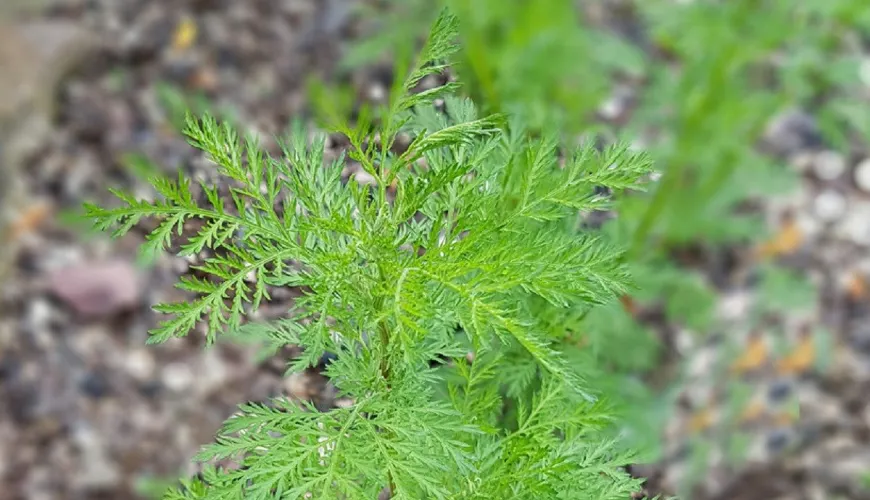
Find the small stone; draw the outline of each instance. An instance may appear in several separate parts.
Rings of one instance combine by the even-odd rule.
[[[126,30],[120,44],[121,52],[132,62],[140,62],[156,57],[163,48],[168,46],[172,37],[173,29],[173,24],[167,20],[161,8],[155,7],[142,14],[132,26],[132,29]]]
[[[859,68],[859,77],[862,83],[866,86],[870,87],[870,58],[865,57],[861,61]]]
[[[865,354],[870,354],[870,325],[868,325],[866,321],[854,321],[852,326],[846,329],[846,337],[850,345],[856,351]]]
[[[832,222],[840,219],[846,213],[847,203],[845,196],[834,190],[825,190],[818,195],[814,201],[814,210],[819,219],[828,222]]]
[[[608,99],[599,106],[598,113],[604,119],[610,121],[620,122],[626,117],[634,97],[630,88],[626,87],[618,87]]]
[[[693,379],[702,377],[702,376],[711,372],[715,367],[716,362],[718,358],[717,354],[714,349],[701,349],[696,354],[689,358],[687,376]]]
[[[766,449],[770,452],[775,454],[784,450],[791,440],[791,434],[785,429],[775,429],[766,437],[765,441]]]
[[[337,359],[337,355],[331,352],[325,352],[320,358],[318,364],[318,368],[322,370],[327,368],[331,363]]]
[[[805,152],[799,152],[791,156],[788,161],[789,165],[799,173],[807,173],[812,169],[816,159],[816,155],[811,152],[807,151]]]
[[[159,380],[151,380],[143,383],[139,385],[138,390],[141,395],[147,398],[153,398],[160,394],[162,386]]]
[[[842,175],[845,171],[847,167],[845,158],[840,154],[834,151],[827,150],[818,153],[815,157],[813,163],[813,169],[816,176],[820,179],[826,181],[833,181]]]
[[[373,185],[376,183],[376,179],[371,175],[363,170],[359,170],[353,174],[354,179],[361,185]]]
[[[150,380],[153,376],[155,372],[155,362],[153,356],[146,349],[136,349],[129,352],[124,365],[128,373],[136,380],[142,382]]]
[[[612,121],[617,119],[623,113],[623,104],[617,97],[611,97],[600,106],[598,111],[602,118]]]
[[[81,458],[78,462],[80,469],[73,475],[75,487],[82,490],[89,491],[110,489],[118,485],[122,479],[118,464],[106,456],[105,443],[101,440],[99,433],[90,428],[80,427],[73,432],[73,440],[80,450]]]
[[[27,310],[26,321],[26,325],[28,329],[37,334],[46,330],[49,328],[53,314],[53,309],[49,301],[39,297],[31,302]]]
[[[368,92],[368,97],[372,100],[378,102],[382,101],[386,96],[386,91],[383,85],[376,83],[369,87]]]
[[[80,388],[84,394],[92,398],[99,399],[108,395],[110,391],[110,385],[105,376],[99,372],[90,372],[84,376],[79,385]]]
[[[752,302],[752,296],[749,292],[743,291],[737,291],[728,293],[722,296],[718,303],[717,307],[718,317],[725,321],[734,322],[743,320],[748,316]]]
[[[854,174],[854,180],[857,187],[866,193],[870,193],[870,158],[865,158],[855,167]]]
[[[50,277],[50,291],[82,316],[106,316],[135,306],[140,299],[138,275],[131,264],[121,261],[100,263],[91,263],[59,270]]]
[[[354,402],[352,399],[348,398],[337,398],[334,403],[336,407],[341,408],[349,408],[353,406]]]
[[[204,354],[202,368],[197,372],[202,374],[202,383],[200,389],[203,393],[209,393],[213,391],[218,390],[226,384],[230,377],[230,372],[227,367],[227,364],[216,350],[209,350]]]
[[[781,380],[775,382],[769,387],[767,395],[770,401],[776,403],[783,401],[790,395],[792,394],[792,385],[787,381]]]
[[[21,362],[10,352],[5,352],[0,358],[0,384],[1,384],[17,377],[21,367]]]
[[[98,142],[102,140],[104,134],[109,130],[109,116],[103,96],[98,95],[86,87],[70,85],[68,93],[68,102],[66,108],[66,121],[69,128],[76,138],[84,142]]]
[[[792,109],[774,116],[768,125],[764,135],[764,139],[768,146],[777,154],[790,156],[797,153],[801,150],[816,147],[822,143],[820,131],[814,118],[802,110],[798,109]]]
[[[308,375],[304,372],[294,372],[285,379],[284,384],[285,389],[289,395],[301,399],[308,399],[310,396],[310,387]]]
[[[183,392],[189,389],[193,382],[194,377],[191,369],[186,364],[179,362],[168,364],[162,371],[162,382],[167,388],[175,392]]]
[[[836,229],[837,236],[862,246],[870,246],[870,203],[866,202],[860,202],[858,203],[853,203],[851,208],[845,216],[841,220]]]

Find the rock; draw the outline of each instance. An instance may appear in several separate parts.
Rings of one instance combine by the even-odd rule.
[[[787,399],[793,392],[793,387],[789,380],[778,380],[771,384],[767,392],[767,398],[770,403],[779,403]]]
[[[801,174],[809,172],[813,167],[816,157],[816,155],[808,151],[803,152],[799,152],[790,156],[788,162],[791,167],[796,171]]]
[[[843,174],[847,167],[845,158],[839,153],[834,151],[824,150],[815,155],[812,165],[814,173],[820,180],[829,181],[835,180]]]
[[[224,387],[231,377],[231,373],[225,361],[218,351],[214,349],[210,349],[204,354],[201,367],[196,370],[201,379],[196,389],[202,394],[210,394]]]
[[[847,202],[845,196],[834,190],[825,190],[815,197],[814,204],[814,210],[818,218],[826,222],[831,222],[841,219],[846,212]]]
[[[155,361],[151,353],[143,347],[130,351],[127,355],[123,366],[132,378],[140,382],[147,382],[154,376],[156,365]]]
[[[738,322],[748,317],[753,301],[753,297],[750,292],[742,290],[738,290],[733,292],[724,293],[718,302],[717,307],[717,317],[726,322]]]
[[[187,391],[193,383],[194,377],[191,368],[186,364],[182,362],[175,362],[165,366],[162,371],[162,383],[170,390],[181,393]]]
[[[67,116],[65,118],[69,128],[75,136],[83,142],[99,142],[105,134],[111,130],[109,123],[110,118],[105,98],[87,87],[77,85],[70,87],[68,94]]]
[[[74,476],[74,483],[77,490],[92,491],[109,489],[118,485],[122,479],[121,473],[116,463],[107,456],[104,443],[101,439],[99,433],[88,426],[81,426],[73,432],[73,439],[79,450],[81,458],[77,463],[81,466]]]
[[[865,57],[864,59],[863,57],[859,66],[859,77],[861,81],[865,86],[870,87],[870,58]]]
[[[86,396],[97,399],[103,398],[109,394],[110,390],[110,385],[105,375],[96,370],[85,375],[80,382],[79,387]]]
[[[820,131],[814,118],[802,110],[798,109],[792,109],[777,115],[771,120],[766,129],[763,137],[764,141],[774,154],[789,156],[797,153],[801,150],[817,147],[822,143]]]
[[[862,246],[870,246],[870,203],[866,202],[852,203],[854,204],[842,220],[841,220],[836,229],[837,236],[843,239]]]
[[[865,158],[855,167],[854,176],[855,185],[865,193],[870,193],[870,158]]]
[[[133,24],[132,28],[125,32],[120,44],[121,53],[133,63],[140,63],[156,57],[166,47],[170,44],[173,31],[173,23],[167,18],[166,9],[158,5],[152,5],[141,14],[142,18]]]
[[[305,372],[294,372],[284,379],[284,387],[287,393],[291,396],[299,399],[306,400],[311,396],[311,386],[308,374]]]
[[[37,149],[47,137],[54,114],[54,104],[57,87],[70,70],[94,50],[97,42],[88,32],[74,25],[58,21],[44,21],[21,24],[0,22],[0,83],[0,154],[0,221],[0,279],[6,272],[16,252],[10,228],[26,198],[19,172],[24,159]]]
[[[50,291],[79,314],[90,317],[110,315],[119,311],[135,307],[140,300],[139,277],[131,264],[121,261],[99,263],[95,262],[58,270],[50,276]]]

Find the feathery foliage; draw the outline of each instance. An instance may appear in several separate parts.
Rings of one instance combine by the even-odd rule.
[[[454,84],[419,93],[410,92],[424,76],[442,71],[455,48],[456,19],[443,12],[405,79],[396,82],[385,110],[363,110],[353,127],[331,114],[333,128],[349,139],[347,156],[327,162],[323,136],[312,141],[296,126],[279,159],[261,152],[254,137],[240,138],[233,129],[210,118],[186,118],[186,136],[213,161],[227,185],[195,184],[179,173],[178,180],[153,179],[160,199],[146,202],[118,190],[119,208],[86,207],[100,228],[121,236],[147,217],[160,221],[143,246],[149,253],[177,248],[179,255],[207,254],[196,275],[183,277],[177,287],[196,295],[191,301],[158,305],[155,310],[172,316],[152,331],[151,342],[161,342],[201,327],[210,343],[226,329],[267,338],[270,346],[300,345],[304,353],[291,363],[294,370],[313,365],[326,351],[338,355],[325,372],[352,405],[325,411],[283,398],[243,405],[197,459],[234,461],[239,467],[209,467],[166,499],[374,498],[387,487],[395,499],[444,498],[574,498],[625,499],[639,484],[620,470],[632,458],[601,433],[611,417],[607,406],[560,346],[570,333],[546,318],[556,311],[582,311],[611,301],[632,286],[618,250],[576,226],[584,213],[609,206],[608,194],[639,187],[651,168],[648,158],[617,146],[599,152],[589,144],[567,152],[552,134],[532,139],[518,120],[499,115],[479,116],[472,102],[451,96]],[[288,318],[273,324],[242,324],[276,287],[297,287],[304,292]],[[348,163],[368,175],[370,183],[341,178]],[[403,136],[411,138],[406,147],[396,145]]]

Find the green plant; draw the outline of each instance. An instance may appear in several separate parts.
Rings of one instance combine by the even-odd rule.
[[[611,133],[595,121],[595,114],[610,92],[612,82],[619,77],[635,78],[646,71],[643,53],[623,38],[607,30],[593,27],[570,0],[543,0],[476,1],[442,0],[439,4],[448,6],[457,14],[460,24],[461,47],[454,70],[463,84],[462,92],[490,111],[506,111],[520,118],[530,133],[555,132],[567,142],[575,141],[581,132],[594,137],[599,132]],[[533,314],[557,331],[572,332],[562,340],[561,349],[573,352],[578,344],[586,346],[576,361],[603,392],[604,386],[622,422],[612,431],[624,437],[626,417],[633,421],[631,433],[647,445],[654,434],[651,414],[660,412],[640,402],[651,400],[652,395],[637,384],[638,373],[655,367],[660,349],[653,332],[639,324],[616,303],[589,313],[583,309],[557,309],[543,305],[536,308]],[[353,68],[379,60],[386,54],[397,58],[400,48],[413,46],[422,33],[431,14],[431,2],[412,0],[383,2],[377,10],[364,6],[363,18],[372,22],[371,36],[354,45],[344,57],[343,66]],[[318,100],[330,103],[342,102],[340,114],[349,115],[349,93],[340,89]],[[565,238],[577,235],[578,225],[570,222],[559,227]],[[631,240],[613,239],[623,246]],[[627,262],[634,269],[640,267],[634,262]]]
[[[162,199],[147,202],[115,190],[123,205],[118,208],[86,207],[100,228],[123,235],[145,217],[161,220],[144,245],[150,252],[172,248],[182,255],[209,253],[195,275],[181,278],[179,287],[198,296],[189,302],[158,305],[156,311],[174,315],[152,331],[151,342],[160,342],[201,327],[210,343],[225,328],[275,345],[297,344],[305,350],[289,367],[294,370],[314,365],[326,351],[337,355],[325,372],[353,405],[324,411],[284,398],[245,404],[225,423],[216,440],[197,456],[201,461],[233,459],[238,467],[209,467],[166,498],[374,498],[385,488],[393,498],[574,498],[625,499],[640,485],[621,470],[632,456],[602,432],[611,416],[595,385],[584,379],[583,348],[567,349],[574,334],[558,321],[560,311],[574,313],[611,301],[631,286],[618,249],[577,228],[583,213],[609,206],[601,187],[615,193],[639,187],[651,167],[648,158],[621,147],[564,149],[552,134],[532,139],[519,120],[496,115],[479,118],[472,102],[449,96],[454,84],[412,94],[421,78],[442,71],[454,48],[455,18],[443,13],[407,77],[394,85],[386,111],[362,110],[355,126],[332,124],[350,143],[348,155],[374,182],[343,181],[344,158],[324,164],[324,138],[308,143],[300,125],[296,127],[280,159],[263,154],[252,136],[241,142],[233,129],[210,118],[187,119],[186,134],[192,144],[206,152],[227,182],[227,186],[192,185],[187,178],[152,180]],[[271,287],[300,287],[304,292],[288,318],[271,324],[244,323],[244,318],[270,297]],[[175,239],[189,221],[198,221],[199,229],[182,243]],[[434,99],[444,98],[446,113],[435,110]],[[406,147],[396,147],[400,133],[411,138]]]
[[[466,90],[485,109],[510,110],[524,116],[531,128],[553,121],[566,136],[579,133],[639,139],[663,175],[654,192],[617,198],[617,217],[603,224],[609,243],[632,248],[625,258],[638,285],[632,301],[665,312],[668,323],[687,327],[703,336],[735,325],[719,325],[713,314],[716,292],[707,280],[674,257],[685,249],[718,252],[721,245],[749,246],[768,236],[769,229],[752,206],[759,199],[792,191],[799,178],[779,160],[757,149],[763,128],[776,113],[796,105],[816,115],[828,146],[845,150],[870,133],[870,121],[857,103],[866,89],[861,43],[870,31],[870,12],[861,0],[818,2],[776,0],[768,2],[705,0],[686,2],[651,0],[606,3],[565,0],[464,1],[441,0],[459,13],[465,44],[457,71],[470,85]],[[614,389],[657,365],[658,346],[646,326],[625,309],[613,303],[590,311],[536,311],[537,316],[573,333],[562,349],[580,341],[588,347],[580,364],[619,404],[623,415],[658,413],[659,407],[645,390],[621,392]],[[388,12],[369,17],[376,26],[373,37],[350,52],[347,65],[369,62],[396,46],[407,46],[419,35],[429,1],[388,2]],[[762,268],[761,295],[755,316],[804,302],[810,290],[774,268]],[[615,83],[628,80],[636,97],[617,124],[595,124],[593,113]],[[617,24],[634,28],[630,38],[596,25],[582,8],[605,10],[618,4]],[[654,428],[623,421],[618,425],[644,437],[655,433]]]

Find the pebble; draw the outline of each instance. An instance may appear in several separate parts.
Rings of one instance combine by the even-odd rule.
[[[130,263],[122,261],[113,262],[94,262],[61,269],[52,274],[49,279],[50,291],[79,314],[91,317],[106,316],[135,305],[141,296],[137,272]]]
[[[371,175],[363,170],[359,170],[353,174],[355,179],[359,184],[364,186],[368,185],[372,185],[376,184],[376,179]]]
[[[787,380],[781,380],[773,383],[769,388],[767,394],[768,400],[775,403],[785,400],[788,396],[792,394],[792,386]]]
[[[865,321],[855,321],[852,326],[846,329],[846,336],[852,348],[861,353],[865,354],[870,354],[870,325]]]
[[[765,440],[766,450],[775,454],[784,450],[791,440],[791,433],[786,429],[778,428],[772,430]]]
[[[102,140],[104,134],[109,128],[109,116],[104,97],[91,91],[83,85],[70,85],[66,118],[69,128],[76,138],[84,142],[97,142]]]
[[[772,148],[774,153],[785,155],[791,155],[801,150],[817,146],[822,143],[820,132],[815,119],[804,111],[799,109],[792,109],[779,114],[773,117],[765,130],[764,137],[766,143]]]
[[[31,301],[27,310],[26,323],[28,329],[35,334],[38,335],[45,331],[49,328],[53,314],[53,309],[50,303],[44,298],[40,297]]]
[[[105,445],[98,432],[89,427],[80,426],[73,433],[73,440],[81,452],[81,459],[78,463],[81,467],[74,476],[76,487],[85,490],[94,490],[115,487],[121,480],[121,474],[117,464],[114,460],[110,460],[106,455]]]
[[[688,365],[687,376],[691,378],[699,378],[711,372],[715,367],[716,362],[718,358],[716,351],[713,349],[702,349],[689,358]]]
[[[284,379],[284,387],[288,394],[299,399],[308,399],[310,395],[310,387],[308,375],[304,372],[294,372]]]
[[[814,201],[814,210],[818,218],[827,222],[832,222],[841,219],[846,212],[847,206],[846,197],[837,191],[829,189],[824,191],[817,195]]]
[[[841,221],[836,229],[837,236],[862,246],[870,246],[870,202],[854,203],[849,211]]]
[[[721,297],[718,303],[717,308],[718,317],[724,321],[731,322],[740,321],[748,316],[752,303],[753,298],[751,293],[747,291],[736,291],[725,294]]]
[[[86,374],[80,382],[79,387],[84,394],[92,398],[99,399],[104,397],[109,394],[111,388],[109,383],[105,376],[101,372],[93,371]]]
[[[349,408],[353,406],[354,402],[352,399],[348,398],[337,398],[334,403],[336,407],[341,408]]]
[[[813,170],[815,174],[820,180],[827,181],[832,181],[840,177],[845,171],[847,167],[845,158],[837,152],[829,150],[825,150],[818,153],[815,157],[813,163]]]
[[[194,379],[193,373],[190,367],[186,364],[182,362],[175,362],[167,365],[163,368],[161,378],[164,385],[173,392],[183,392],[189,389]]]
[[[380,102],[384,100],[386,96],[386,90],[383,85],[379,83],[375,83],[368,88],[368,98],[376,102]]]
[[[854,174],[855,185],[864,192],[870,194],[870,158],[865,158],[855,167]]]
[[[815,155],[811,152],[808,151],[804,152],[799,152],[793,155],[789,158],[788,163],[791,167],[799,173],[805,173],[811,170],[815,161]]]
[[[140,62],[155,57],[164,47],[168,46],[172,35],[173,25],[165,19],[164,11],[155,6],[143,14],[141,19],[129,29],[125,31],[119,45],[122,54],[132,62]]]
[[[870,87],[870,58],[864,57],[861,61],[859,67],[859,77],[861,81],[865,86]]]
[[[218,390],[225,385],[230,378],[230,371],[225,362],[217,350],[211,349],[206,351],[202,359],[203,363],[202,368],[197,372],[202,374],[202,382],[196,389],[205,394]]]
[[[124,366],[129,374],[136,380],[142,382],[150,380],[153,376],[155,372],[155,362],[153,357],[149,351],[143,348],[141,348],[130,351],[125,360]]]
[[[151,380],[143,383],[138,387],[138,390],[141,395],[147,398],[153,398],[160,394],[162,386],[159,380]]]

